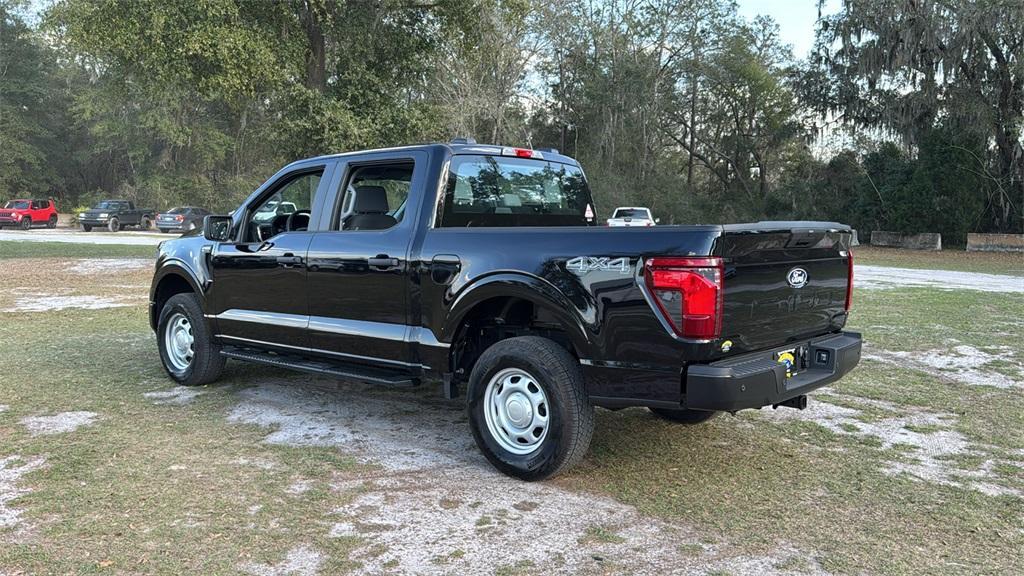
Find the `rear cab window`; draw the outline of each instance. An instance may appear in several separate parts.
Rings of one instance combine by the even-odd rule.
[[[451,159],[440,223],[440,227],[579,226],[594,225],[592,198],[583,173],[578,166],[537,158],[525,158],[490,155],[455,155]]]
[[[648,211],[644,209],[618,209],[613,216],[613,218],[629,218],[648,219],[649,215]]]

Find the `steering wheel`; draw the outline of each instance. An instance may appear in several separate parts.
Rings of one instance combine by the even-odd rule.
[[[309,210],[299,210],[288,215],[285,225],[285,231],[303,231],[307,230],[311,219]]]

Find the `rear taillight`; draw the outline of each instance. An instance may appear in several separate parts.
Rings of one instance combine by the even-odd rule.
[[[184,216],[180,214],[175,216],[175,220],[180,222],[184,220]]]
[[[695,257],[691,258],[652,258],[647,261],[645,267],[645,281],[660,312],[676,334],[683,338],[698,340],[711,340],[720,336],[722,328],[723,292],[723,263],[720,257]]]
[[[848,251],[848,277],[846,298],[845,305],[845,310],[849,313],[852,303],[852,297],[854,282],[854,260],[852,251]]]

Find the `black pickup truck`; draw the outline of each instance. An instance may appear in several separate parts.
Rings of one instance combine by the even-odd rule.
[[[465,395],[474,439],[491,463],[507,474],[530,480],[550,477],[581,459],[593,434],[593,406],[615,409],[642,405],[668,420],[693,424],[722,412],[769,406],[805,407],[807,392],[840,379],[860,361],[861,336],[843,329],[849,313],[853,271],[849,227],[829,222],[762,222],[753,224],[609,228],[598,225],[587,182],[577,162],[552,150],[532,150],[458,142],[331,155],[299,161],[284,168],[253,193],[231,216],[207,216],[204,229],[161,244],[150,296],[150,317],[166,372],[181,385],[198,385],[216,380],[229,358],[390,386],[438,382],[447,398]],[[264,218],[285,202],[296,209]]]
[[[136,208],[133,202],[126,200],[103,200],[90,209],[78,215],[78,222],[84,231],[89,232],[94,228],[105,227],[111,232],[117,232],[125,226],[135,226],[142,230],[148,230],[155,217],[154,210]]]

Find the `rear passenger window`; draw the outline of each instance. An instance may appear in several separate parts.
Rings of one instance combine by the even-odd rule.
[[[403,220],[411,186],[414,164],[409,161],[393,164],[377,164],[355,168],[345,185],[336,225],[336,229],[346,231],[384,230],[393,227]]]

